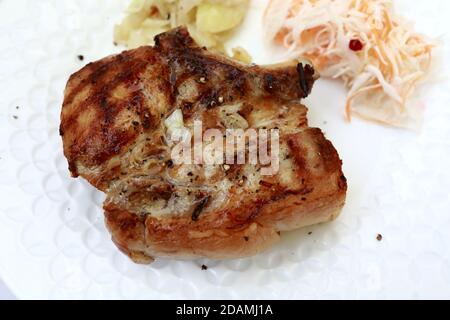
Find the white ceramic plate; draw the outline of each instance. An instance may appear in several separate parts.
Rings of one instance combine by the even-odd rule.
[[[69,75],[89,61],[95,60],[120,50],[112,45],[112,25],[119,20],[128,1],[56,0],[0,0],[0,275],[19,298],[358,298],[450,298],[450,172],[449,168],[450,146],[450,85],[444,81],[428,86],[423,97],[427,108],[424,131],[416,133],[382,127],[356,120],[349,125],[342,118],[345,91],[340,83],[320,80],[308,101],[311,123],[322,128],[340,152],[349,184],[348,201],[342,215],[336,222],[284,234],[280,243],[270,250],[256,257],[227,262],[197,261],[187,262],[160,260],[150,266],[134,265],[114,247],[104,226],[101,207],[103,195],[83,181],[69,178],[58,132],[59,116],[64,87]],[[442,0],[417,1],[397,0],[397,5],[407,16],[417,21],[417,28],[431,36],[440,36],[445,56],[450,56],[447,32],[450,28],[450,2]],[[261,16],[266,1],[254,0],[251,12],[240,34],[233,42],[247,48],[259,63],[274,62],[275,58],[262,39]],[[449,66],[445,62],[441,67],[443,76],[450,74]],[[77,61],[77,54],[85,55],[86,62]],[[375,239],[378,233],[384,235],[381,243]],[[210,268],[206,271],[200,270],[203,263]]]

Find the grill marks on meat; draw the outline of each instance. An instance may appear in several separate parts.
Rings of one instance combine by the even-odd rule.
[[[310,93],[316,77],[312,66],[292,63],[267,66],[243,65],[198,47],[184,27],[156,36],[155,47],[142,47],[91,63],[70,77],[66,88],[60,127],[65,153],[73,176],[82,176],[99,189],[107,193],[107,199],[104,205],[106,222],[116,245],[136,262],[147,263],[157,256],[184,258],[206,257],[219,259],[243,257],[254,254],[266,248],[279,238],[279,231],[294,229],[303,226],[327,221],[336,217],[343,206],[347,187],[337,152],[320,130],[308,127],[306,116],[307,109],[298,102]],[[204,130],[211,128],[227,129],[220,117],[222,108],[232,109],[241,106],[236,114],[252,128],[280,129],[280,173],[265,178],[260,175],[261,166],[244,165],[218,166],[175,165],[171,159],[164,120],[177,109],[181,109],[186,127],[191,127],[195,119],[203,119]]]
[[[144,48],[135,55],[130,51],[101,61],[89,64],[83,69],[71,77],[66,90],[60,130],[65,139],[72,147],[64,151],[69,153],[69,165],[74,176],[78,176],[77,162],[86,167],[101,165],[116,155],[120,154],[122,149],[135,140],[142,131],[158,125],[162,115],[154,113],[151,102],[145,95],[145,89],[141,88],[141,76],[150,66],[158,66],[162,64],[157,62],[157,58],[149,48]],[[164,68],[157,69],[164,72]]]
[[[146,129],[156,127],[162,116],[166,116],[171,108],[183,108],[191,104],[190,115],[202,109],[253,98],[268,98],[289,101],[306,97],[311,91],[303,92],[300,83],[307,82],[310,89],[314,81],[314,71],[308,66],[300,69],[289,66],[260,67],[256,66],[244,66],[224,59],[196,46],[184,28],[158,36],[155,48],[144,47],[89,64],[70,78],[66,90],[60,130],[68,141],[66,151],[74,177],[78,175],[75,162],[79,161],[89,166],[101,165],[110,158],[121,153],[122,149],[130,144],[140,133],[126,123],[118,124],[119,115],[128,113],[123,110],[129,110],[130,122],[137,121]],[[223,102],[219,103],[219,97],[223,98]],[[162,112],[156,114],[155,109]],[[76,135],[71,134],[76,130]]]

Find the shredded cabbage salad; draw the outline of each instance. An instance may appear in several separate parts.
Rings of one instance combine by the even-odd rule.
[[[286,48],[287,58],[300,57],[309,59],[322,76],[332,78],[341,78],[349,89],[344,115],[349,119],[354,115],[370,120],[399,127],[416,128],[420,126],[423,110],[414,95],[416,87],[429,71],[432,60],[432,49],[436,46],[432,41],[414,31],[413,25],[394,12],[392,0],[271,0],[264,16],[266,31],[270,38]]]

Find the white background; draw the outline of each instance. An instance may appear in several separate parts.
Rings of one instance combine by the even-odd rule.
[[[270,250],[256,257],[226,262],[197,261],[181,262],[161,259],[151,266],[137,266],[121,255],[111,242],[103,224],[101,205],[103,196],[82,180],[69,177],[58,134],[59,116],[64,86],[69,75],[88,62],[118,51],[112,44],[112,25],[118,20],[127,1],[0,0],[0,242],[0,275],[18,298],[125,298],[444,298],[450,298],[450,175],[447,164],[450,154],[450,93],[448,79],[443,77],[424,89],[423,103],[427,106],[423,130],[419,133],[386,128],[356,120],[349,124],[344,121],[342,115],[345,92],[339,82],[319,80],[307,102],[311,124],[322,128],[340,152],[349,184],[347,205],[337,222],[284,234],[280,243]],[[414,2],[397,0],[398,10],[416,21],[417,29],[440,40],[444,58],[449,56],[448,39],[450,2],[437,0]],[[265,1],[252,1],[252,10],[239,35],[233,42],[247,48],[260,64],[277,60],[264,41],[260,20]],[[439,64],[440,74],[447,77],[450,73],[447,60]],[[85,62],[77,61],[78,53],[87,57]],[[375,241],[378,233],[383,234],[383,242]],[[201,264],[209,265],[208,271],[201,271]]]
[[[9,289],[10,288],[7,288],[5,284],[0,280],[0,300],[10,299],[14,299],[14,296]]]

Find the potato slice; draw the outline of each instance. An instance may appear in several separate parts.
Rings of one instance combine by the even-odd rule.
[[[232,48],[232,55],[231,57],[236,60],[247,64],[251,64],[252,62],[252,58],[250,55],[244,48],[240,47],[235,47],[237,48]]]
[[[206,32],[214,33],[218,33],[226,31],[231,29],[239,25],[242,21],[246,12],[237,7],[232,7],[217,3],[204,3],[199,6],[197,10],[196,21],[197,28],[201,31]]]

